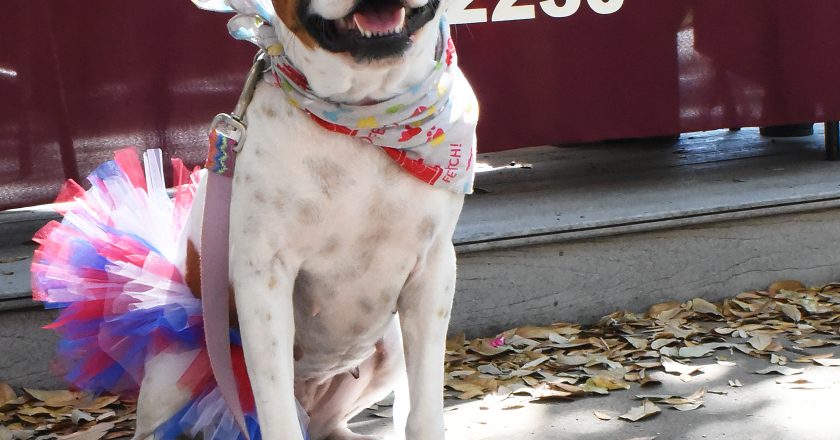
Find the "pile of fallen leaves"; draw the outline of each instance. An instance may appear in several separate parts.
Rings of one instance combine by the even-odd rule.
[[[7,384],[0,382],[0,440],[21,440],[28,439],[51,440],[82,440],[117,439],[132,438],[136,406],[135,402],[113,396],[105,396],[95,397],[87,393],[68,391],[50,391],[31,389],[24,389],[24,393],[19,396]]]
[[[569,399],[590,394],[607,394],[611,391],[629,389],[631,382],[646,386],[658,382],[649,375],[653,371],[664,371],[688,382],[704,367],[693,363],[692,359],[716,357],[711,361],[730,366],[736,365],[728,358],[736,350],[752,357],[769,359],[769,366],[754,373],[791,375],[801,373],[804,369],[788,366],[797,363],[840,367],[840,359],[833,358],[833,353],[816,353],[811,350],[821,347],[840,345],[840,284],[831,284],[817,288],[807,288],[797,281],[775,282],[767,291],[746,292],[716,305],[698,297],[685,303],[671,302],[654,305],[644,314],[617,312],[603,318],[596,326],[583,326],[572,323],[558,323],[542,327],[528,326],[507,331],[493,338],[481,338],[467,341],[463,336],[448,341],[446,357],[446,396],[465,400],[483,397],[488,404],[511,408],[533,400]],[[705,388],[688,396],[638,395],[643,404],[620,417],[633,421],[660,412],[654,402],[668,405],[679,410],[692,410],[702,405]]]

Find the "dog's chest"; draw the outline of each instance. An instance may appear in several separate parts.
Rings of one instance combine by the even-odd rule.
[[[263,83],[259,88],[248,112],[249,128],[248,139],[238,159],[233,193],[231,222],[232,274],[238,295],[282,295],[284,281],[293,285],[298,371],[329,372],[350,368],[371,354],[393,316],[400,292],[411,274],[423,268],[427,251],[440,240],[450,241],[464,197],[426,185],[404,171],[379,148],[320,128],[287,102],[281,91]],[[240,316],[260,313],[239,310]]]

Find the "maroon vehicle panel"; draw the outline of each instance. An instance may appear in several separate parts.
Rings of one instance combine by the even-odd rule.
[[[840,2],[833,0],[518,0],[453,0],[452,21],[467,22],[454,28],[462,67],[477,92],[483,110],[479,127],[479,149],[484,152],[527,146],[666,135],[698,130],[840,119],[840,40],[835,35],[840,18]],[[231,109],[256,48],[228,37],[225,26],[227,16],[197,10],[188,0],[158,0],[150,3],[121,0],[54,1],[45,0],[5,1],[0,26],[4,30],[0,58],[0,209],[51,201],[65,178],[78,178],[109,157],[113,150],[128,146],[161,148],[195,166],[203,160],[206,128],[214,114]]]

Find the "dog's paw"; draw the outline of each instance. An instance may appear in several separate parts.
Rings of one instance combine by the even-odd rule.
[[[378,436],[364,435],[359,434],[352,432],[348,427],[344,427],[335,430],[328,436],[326,440],[383,440],[383,437]]]

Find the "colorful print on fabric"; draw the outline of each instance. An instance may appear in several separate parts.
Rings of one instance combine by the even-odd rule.
[[[204,166],[211,172],[227,177],[232,177],[235,163],[235,154],[234,149],[237,143],[236,141],[228,137],[216,130],[212,130],[209,136],[209,145],[207,159]]]

